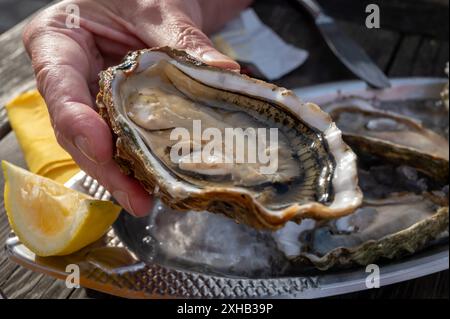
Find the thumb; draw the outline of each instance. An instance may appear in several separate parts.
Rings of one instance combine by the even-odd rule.
[[[183,14],[178,14],[176,17],[166,22],[151,33],[145,32],[141,36],[144,42],[151,47],[158,46],[169,46],[173,48],[185,51],[189,54],[206,64],[226,69],[235,70],[240,70],[240,65],[234,60],[215,49],[211,41],[190,18]],[[149,30],[147,27],[140,30]]]

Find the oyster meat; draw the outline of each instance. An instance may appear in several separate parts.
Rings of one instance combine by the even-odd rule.
[[[116,159],[125,172],[133,174],[149,192],[156,192],[172,209],[205,211],[220,213],[256,228],[279,229],[289,220],[298,221],[304,218],[331,219],[352,213],[361,203],[362,195],[358,187],[356,156],[342,140],[341,133],[329,116],[316,105],[302,102],[288,90],[232,72],[204,65],[186,54],[169,48],[132,52],[121,65],[109,69],[101,74],[100,91],[97,101],[101,113],[111,127],[116,139]]]

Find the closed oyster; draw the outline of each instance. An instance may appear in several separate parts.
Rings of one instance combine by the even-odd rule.
[[[331,219],[352,213],[361,203],[362,195],[358,187],[356,156],[341,138],[341,133],[329,116],[314,104],[304,104],[289,91],[248,77],[202,64],[183,52],[162,48],[131,53],[121,65],[109,69],[101,74],[100,91],[97,101],[102,115],[110,125],[116,139],[117,152],[115,158],[125,172],[133,174],[150,193],[156,191],[166,204],[177,210],[193,210],[220,213],[256,228],[277,229],[290,220],[299,221],[304,218]],[[251,160],[251,150],[262,150],[262,155],[277,155],[271,163]],[[187,140],[172,139],[176,129],[190,136]],[[204,153],[204,148],[208,146],[215,150],[223,148],[230,151]],[[214,128],[207,137],[198,131],[199,125],[204,129]],[[264,132],[276,132],[276,143],[272,144],[272,134],[259,135],[260,129]],[[244,161],[237,160],[243,148]],[[224,139],[216,138],[214,132],[224,135]],[[227,139],[227,131],[236,134]],[[238,145],[239,136],[246,142]],[[180,155],[179,149],[189,151]]]

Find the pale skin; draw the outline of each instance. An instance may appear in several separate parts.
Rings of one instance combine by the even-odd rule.
[[[34,18],[25,29],[23,37],[25,46],[31,58],[36,77],[38,89],[46,101],[54,130],[59,144],[68,151],[80,167],[107,188],[121,205],[130,213],[136,216],[147,215],[152,205],[152,198],[135,179],[123,174],[113,159],[113,140],[109,127],[97,113],[95,109],[95,96],[98,91],[98,73],[107,67],[118,63],[128,51],[150,47],[169,46],[186,51],[198,59],[208,64],[228,69],[239,70],[239,65],[228,57],[218,52],[213,46],[207,35],[219,29],[229,20],[250,4],[251,0],[79,0],[77,1],[64,1],[47,9]],[[67,14],[66,9],[69,4],[79,5],[80,11],[80,29],[70,29],[66,27]]]

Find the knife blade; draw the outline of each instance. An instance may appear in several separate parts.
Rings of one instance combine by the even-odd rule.
[[[341,30],[333,18],[327,15],[315,0],[295,0],[300,4],[313,16],[315,23],[326,42],[332,51],[344,65],[358,77],[363,80],[372,87],[381,89],[390,87],[390,83],[388,78],[357,43]]]

